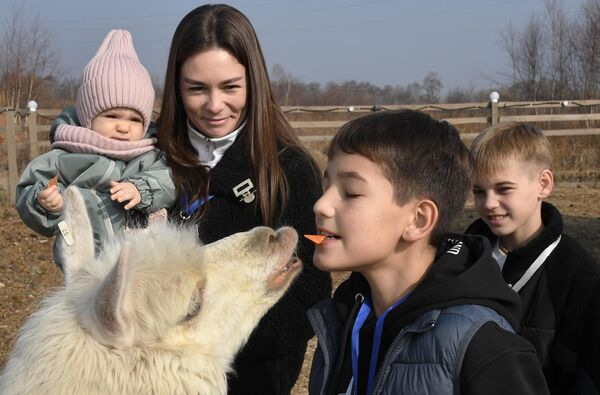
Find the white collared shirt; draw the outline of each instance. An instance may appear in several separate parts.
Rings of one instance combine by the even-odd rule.
[[[226,151],[234,142],[240,132],[246,126],[246,120],[244,120],[238,128],[226,136],[218,138],[210,138],[205,136],[192,125],[187,119],[188,135],[191,143],[198,153],[198,159],[204,164],[212,169],[220,160]]]
[[[507,254],[506,254],[500,249],[499,238],[498,238],[495,244],[492,248],[492,255],[495,260],[499,266],[501,270],[502,270],[507,257]]]

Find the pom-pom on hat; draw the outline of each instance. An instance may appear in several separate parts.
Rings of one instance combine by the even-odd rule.
[[[87,128],[91,128],[92,120],[100,113],[110,108],[121,107],[134,109],[142,115],[144,122],[144,131],[146,131],[151,120],[155,94],[149,73],[140,62],[133,46],[131,34],[125,30],[111,30],[102,43],[96,54],[85,67],[82,78],[82,84],[78,90],[76,106],[77,114],[81,125]]]

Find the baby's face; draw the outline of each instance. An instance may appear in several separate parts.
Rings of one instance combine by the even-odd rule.
[[[132,109],[126,108],[112,108],[102,112],[92,120],[91,129],[104,137],[117,140],[126,141],[136,141],[141,139],[145,135],[144,126],[144,121],[142,115],[138,112]]]

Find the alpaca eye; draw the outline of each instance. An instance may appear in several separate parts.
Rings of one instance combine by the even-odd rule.
[[[191,320],[196,316],[197,316],[201,309],[201,304],[199,303],[195,305],[194,305],[189,312],[185,315],[181,321],[182,322],[186,322]]]
[[[202,304],[202,289],[196,289],[193,294],[189,305],[187,314],[180,320],[180,323],[184,323],[189,321],[198,315],[201,310]]]

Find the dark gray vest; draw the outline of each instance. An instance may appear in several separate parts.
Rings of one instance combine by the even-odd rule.
[[[493,321],[507,331],[514,332],[506,319],[490,308],[477,305],[462,305],[427,312],[402,329],[388,350],[375,378],[373,393],[389,395],[426,393],[431,395],[460,393],[460,371],[465,352],[472,337],[485,322]],[[315,329],[318,337],[320,352],[315,352],[315,357],[322,361],[313,361],[313,368],[319,366],[326,371],[311,373],[310,393],[323,394],[323,382],[319,383],[319,376],[327,381],[331,380],[327,362],[333,360],[333,356],[329,354],[334,347],[322,347],[323,343],[331,345],[332,339],[320,338],[324,333]],[[314,320],[312,316],[311,323],[316,324]]]

